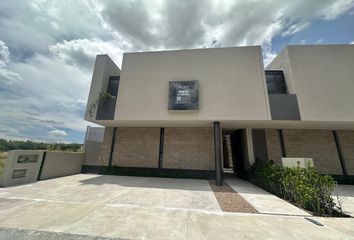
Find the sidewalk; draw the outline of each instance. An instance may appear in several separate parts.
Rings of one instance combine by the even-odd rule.
[[[247,201],[260,213],[265,214],[285,215],[300,216],[310,216],[312,215],[305,211],[270,193],[262,189],[247,181],[244,181],[240,179],[231,177],[226,179],[226,182],[236,191]]]
[[[133,177],[90,175],[80,174],[72,176],[43,181],[31,184],[0,189],[0,239],[5,240],[12,236],[16,239],[68,239],[72,240],[91,239],[99,237],[125,239],[198,240],[204,239],[217,240],[252,239],[295,239],[299,240],[308,239],[354,239],[354,218],[323,218],[309,217],[325,225],[319,226],[314,224],[305,219],[305,214],[290,204],[263,191],[249,183],[238,180],[225,180],[234,188],[261,213],[238,213],[222,211],[207,180]]]

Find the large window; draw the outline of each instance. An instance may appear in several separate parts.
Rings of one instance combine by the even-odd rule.
[[[119,86],[120,76],[110,76],[107,90],[107,93],[115,97],[117,97],[118,93]]]
[[[265,71],[268,94],[287,94],[287,90],[285,81],[283,73],[283,71],[273,70],[268,70],[266,71]]]

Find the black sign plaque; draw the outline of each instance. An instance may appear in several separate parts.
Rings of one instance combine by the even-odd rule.
[[[21,155],[23,154],[19,155],[18,160],[17,158],[17,163],[36,163],[38,159],[39,155]]]
[[[190,81],[170,81],[169,84],[169,99],[168,110],[198,110],[199,108],[199,81],[197,80],[192,80]]]

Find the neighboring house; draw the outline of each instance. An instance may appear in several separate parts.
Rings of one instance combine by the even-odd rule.
[[[321,173],[336,175],[354,175],[354,45],[318,45],[308,46],[287,46],[264,70],[261,48],[257,46],[225,48],[133,53],[124,53],[121,71],[107,55],[97,55],[85,118],[88,121],[104,126],[105,130],[101,151],[96,162],[84,163],[84,172],[97,171],[108,165],[117,166],[125,174],[139,174],[156,176],[215,177],[220,184],[224,164],[234,168],[237,173],[242,176],[256,160],[265,161],[270,159],[281,165],[283,157],[313,158],[314,165]],[[229,159],[226,155],[232,151],[232,161],[222,161],[223,157]],[[116,98],[110,98],[106,95],[101,93],[108,93]]]

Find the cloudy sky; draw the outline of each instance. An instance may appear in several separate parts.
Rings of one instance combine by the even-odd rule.
[[[82,120],[87,99],[95,55],[107,52],[120,67],[123,52],[172,49],[223,47],[250,45],[262,45],[265,64],[269,62],[286,44],[341,44],[354,43],[354,0],[299,0],[295,1],[273,0],[232,1],[224,0],[172,0],[168,1],[152,0],[74,0],[0,0],[0,138],[15,139],[30,139],[44,141],[82,142],[88,122]]]

